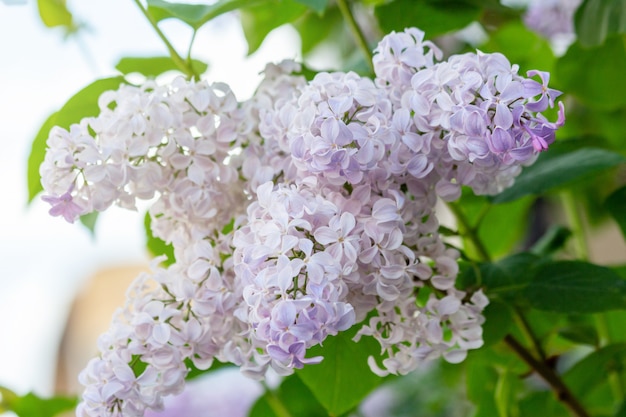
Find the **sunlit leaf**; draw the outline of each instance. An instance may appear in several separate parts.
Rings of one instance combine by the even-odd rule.
[[[600,45],[604,42],[609,35],[619,33],[626,33],[626,2],[619,0],[586,0],[578,7],[575,17],[575,27],[577,38],[583,47],[592,47]]]
[[[424,31],[427,38],[432,38],[456,30],[463,28],[480,17],[481,8],[464,1],[398,0],[385,3],[375,8],[375,14],[381,27],[386,34],[392,31],[400,32],[409,27],[416,27]]]
[[[28,194],[29,202],[43,189],[40,182],[39,171],[39,167],[44,160],[46,144],[50,129],[54,126],[59,126],[68,130],[71,124],[80,122],[81,118],[95,116],[99,113],[98,98],[104,91],[117,89],[124,80],[123,76],[103,79],[95,81],[72,96],[60,110],[49,117],[42,126],[34,139],[28,161]]]
[[[116,64],[115,68],[123,74],[128,74],[137,72],[147,77],[155,77],[168,71],[180,71],[179,67],[176,64],[170,57],[124,57]],[[204,73],[208,67],[206,63],[194,59],[191,63],[195,73],[200,74]]]
[[[605,205],[609,212],[613,217],[619,226],[621,230],[624,237],[626,238],[626,186],[620,188],[614,192],[609,196],[605,202]]]
[[[619,94],[615,93],[626,91],[626,77],[623,76],[626,71],[626,35],[614,35],[607,38],[606,42],[597,47],[585,49],[578,42],[571,45],[565,55],[556,61],[553,77],[555,86],[568,94],[574,96],[583,103],[600,110],[614,110],[626,106],[626,94]]]
[[[41,182],[41,177],[39,171],[39,167],[44,160],[47,146],[46,144],[49,134],[50,129],[56,125],[56,119],[58,112],[55,112],[44,122],[32,143],[28,160],[27,171],[28,197],[29,204],[43,189]]]
[[[53,417],[58,415],[63,412],[69,411],[75,408],[78,403],[78,397],[54,396],[56,397],[43,398],[31,393],[21,396],[17,395],[12,391],[0,386],[0,397],[2,400],[0,408],[6,411],[12,411],[19,417]]]
[[[72,15],[68,9],[65,0],[37,0],[37,5],[42,22],[49,28],[61,26],[65,27],[68,31],[72,31],[75,27]]]
[[[514,185],[491,199],[495,203],[502,203],[512,201],[527,195],[540,195],[550,190],[570,184],[576,181],[620,164],[626,162],[626,158],[616,153],[607,150],[596,148],[584,148],[554,156],[550,155],[550,150],[540,156],[534,165],[526,168],[515,181]]]
[[[308,11],[307,7],[293,0],[266,0],[265,2],[253,3],[246,7],[240,10],[241,23],[248,46],[248,55],[254,53],[261,45],[266,36],[274,29],[284,24],[292,22],[302,16]]]
[[[269,0],[221,0],[209,5],[169,2],[162,0],[147,0],[148,8],[148,12],[157,22],[169,18],[175,18],[184,22],[196,30],[212,19],[223,14],[252,4],[263,3]]]
[[[306,351],[308,357],[323,356],[324,360],[320,364],[307,366],[295,372],[313,393],[317,399],[331,415],[340,415],[350,410],[360,403],[372,390],[382,383],[384,379],[374,374],[368,366],[367,361],[369,356],[379,357],[380,345],[372,337],[363,337],[357,344],[352,340],[359,326],[354,326],[350,330],[340,333],[336,336],[327,338],[323,343],[323,347],[318,345]]]
[[[604,267],[581,261],[558,261],[554,262],[544,263],[535,269],[532,281],[528,283],[524,291],[525,298],[532,307],[542,310],[569,313],[589,313],[626,308],[626,281],[609,268]]]

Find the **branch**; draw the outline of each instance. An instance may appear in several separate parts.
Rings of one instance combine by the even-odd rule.
[[[539,374],[550,386],[554,392],[558,400],[562,402],[572,413],[575,417],[591,417],[588,413],[554,370],[546,365],[546,364],[535,359],[526,348],[519,343],[513,336],[507,335],[504,339],[505,343],[525,362]]]

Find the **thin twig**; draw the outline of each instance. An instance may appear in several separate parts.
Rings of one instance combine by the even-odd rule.
[[[373,57],[372,52],[368,45],[363,32],[356,21],[355,17],[346,1],[347,0],[337,0],[337,5],[349,28],[358,46],[364,54],[367,63],[372,73],[374,70],[372,59]]]
[[[490,262],[491,258],[487,250],[482,241],[478,236],[476,228],[470,224],[464,213],[456,203],[449,203],[448,206],[456,218],[459,223],[459,228],[462,233],[464,238],[468,239],[472,244],[478,253],[477,254],[482,261]]]
[[[191,78],[197,79],[198,77],[191,65],[190,65],[181,57],[165,35],[159,28],[157,23],[152,16],[148,11],[143,5],[140,0],[133,0],[137,6],[141,11],[147,19],[161,40],[162,40],[169,52],[170,56],[174,62],[179,68],[182,72]]]

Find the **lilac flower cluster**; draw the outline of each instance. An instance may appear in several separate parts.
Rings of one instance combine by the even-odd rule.
[[[452,363],[463,361],[468,350],[482,346],[482,312],[488,301],[481,291],[469,294],[455,287],[459,254],[441,238],[435,207],[438,198],[455,200],[463,184],[481,194],[498,192],[513,183],[514,177],[554,140],[554,131],[564,122],[562,105],[557,122],[549,122],[542,114],[561,93],[548,87],[549,74],[535,71],[525,78],[501,54],[464,54],[441,61],[441,52],[416,28],[385,36],[374,53],[375,81],[350,72],[319,73],[309,82],[294,74],[300,68],[292,61],[266,67],[264,79],[252,99],[239,104],[227,86],[179,79],[168,85],[123,86],[100,97],[100,116],[86,119],[68,130],[53,128],[41,173],[52,213],[72,221],[83,214],[115,204],[132,209],[137,199],[156,199],[150,210],[153,234],[174,245],[176,262],[137,279],[109,331],[99,339],[100,353],[80,375],[86,387],[78,416],[141,416],[147,408],[160,409],[163,396],[181,392],[189,361],[204,370],[215,360],[237,364],[249,377],[262,378],[270,368],[282,375],[324,359],[307,355],[308,349],[353,326],[359,326],[356,338],[373,337],[381,344],[381,354],[368,360],[372,371],[380,375],[408,373],[426,361],[441,357]]]
[[[583,0],[532,0],[523,17],[524,22],[527,27],[549,40],[553,42],[563,42],[567,44],[571,43],[576,38],[574,27],[574,16],[578,8],[581,4]]]

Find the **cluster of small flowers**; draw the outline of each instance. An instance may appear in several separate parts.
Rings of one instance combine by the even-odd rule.
[[[369,367],[378,374],[406,374],[424,362],[441,356],[452,363],[462,361],[468,350],[482,346],[482,311],[488,302],[480,290],[470,294],[455,288],[459,253],[443,241],[434,207],[438,197],[448,200],[457,198],[462,184],[479,193],[496,193],[511,184],[518,171],[554,140],[554,132],[563,122],[563,107],[555,124],[540,115],[560,93],[547,87],[547,73],[530,72],[542,81],[525,78],[500,54],[465,54],[439,62],[442,53],[415,28],[386,36],[374,52],[375,81],[350,72],[320,73],[308,82],[293,73],[300,68],[292,61],[266,67],[265,78],[252,99],[239,104],[226,85],[177,80],[170,85],[123,86],[100,97],[101,114],[65,130],[55,127],[48,141],[49,149],[41,172],[52,214],[64,216],[68,221],[93,210],[104,210],[113,203],[133,209],[136,199],[158,198],[151,208],[153,234],[175,245],[176,262],[167,268],[155,266],[154,274],[140,277],[129,292],[127,305],[116,315],[112,327],[100,340],[100,356],[92,360],[80,378],[87,387],[79,411],[79,416],[141,416],[146,408],[160,408],[162,395],[181,392],[188,360],[203,370],[215,359],[236,364],[251,377],[262,378],[270,368],[283,375],[324,358],[307,356],[307,349],[359,323],[356,340],[370,335],[381,344],[380,358],[370,358]]]
[[[547,39],[553,42],[563,42],[570,43],[575,39],[574,22],[574,16],[576,11],[581,4],[583,0],[532,0],[523,17],[524,22],[526,26]]]
[[[502,54],[469,53],[451,56],[448,60],[434,63],[432,57],[441,55],[434,45],[422,41],[423,33],[416,29],[408,29],[402,36],[394,36],[379,45],[374,61],[377,84],[390,92],[400,132],[420,135],[419,150],[435,166],[438,194],[445,200],[456,200],[460,195],[461,185],[468,185],[477,194],[496,194],[511,185],[523,166],[532,164],[538,152],[545,150],[554,140],[555,131],[564,123],[564,110],[560,102],[558,121],[550,122],[540,113],[554,106],[554,101],[561,93],[548,87],[549,73],[529,70],[529,77],[539,77],[540,81],[520,76],[516,65],[512,65]],[[423,51],[426,46],[430,48],[424,56],[429,59],[415,59],[416,51]]]

